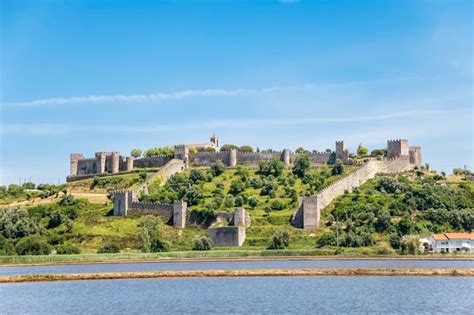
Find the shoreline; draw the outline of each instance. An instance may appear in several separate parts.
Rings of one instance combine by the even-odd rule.
[[[12,256],[16,258],[23,257],[34,260],[31,262],[22,262],[0,263],[0,267],[42,266],[55,265],[77,265],[100,264],[117,264],[140,263],[165,263],[196,262],[218,262],[247,261],[320,261],[343,260],[365,260],[369,261],[386,260],[403,261],[408,260],[431,261],[474,261],[474,256],[471,255],[467,256],[371,256],[342,256],[338,255],[320,256],[281,256],[247,256],[225,257],[158,257],[153,256],[145,257],[136,257],[141,254],[136,254],[128,256],[116,257],[104,254],[97,257],[90,255],[73,255],[67,256],[63,255],[33,256]],[[83,260],[80,258],[92,258]],[[53,259],[49,261],[48,257]],[[37,258],[39,261],[34,262]]]
[[[346,268],[342,269],[266,269],[244,270],[208,270],[166,271],[138,272],[91,273],[85,274],[54,274],[34,275],[0,276],[0,284],[11,283],[57,281],[69,281],[102,280],[134,279],[175,278],[194,278],[217,277],[282,277],[305,276],[453,276],[474,277],[474,269],[429,269],[415,268],[411,269],[395,268],[372,269],[364,268]]]

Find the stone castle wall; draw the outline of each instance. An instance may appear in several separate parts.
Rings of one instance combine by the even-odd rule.
[[[411,164],[408,156],[402,156],[393,159],[378,161],[372,160],[366,163],[360,168],[326,187],[315,196],[308,197],[304,197],[300,203],[300,206],[293,215],[292,222],[294,226],[312,230],[318,228],[320,215],[321,210],[330,204],[333,200],[342,195],[347,191],[350,192],[353,188],[358,187],[368,180],[375,177],[376,173],[400,173],[411,169],[415,166]]]
[[[135,159],[133,162],[133,167],[136,168],[151,168],[162,167],[172,159],[172,157],[167,156],[163,155],[159,155],[161,156],[157,156],[144,158]]]
[[[230,164],[229,163],[229,151],[225,151],[221,152],[198,152],[194,154],[189,154],[188,157],[188,161],[191,165],[196,166],[208,166],[218,161],[219,160],[225,164],[226,165]]]
[[[212,239],[214,246],[242,246],[245,240],[246,236],[246,228],[241,226],[229,226],[227,227],[212,227],[208,229],[208,236]]]
[[[172,159],[165,165],[155,173],[151,176],[141,185],[139,187],[136,191],[137,194],[143,191],[148,194],[147,188],[150,183],[159,177],[160,181],[160,185],[164,185],[172,175],[182,172],[186,169],[185,163],[181,160],[176,159]]]
[[[139,215],[145,214],[149,214],[158,216],[166,223],[172,223],[173,213],[173,204],[163,204],[151,202],[144,202],[132,201],[129,208],[127,212],[128,215],[141,214]]]

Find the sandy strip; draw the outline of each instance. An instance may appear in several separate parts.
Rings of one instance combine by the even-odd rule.
[[[410,269],[398,268],[384,269],[352,268],[346,268],[344,269],[271,269],[249,270],[203,270],[197,271],[193,270],[183,271],[164,271],[142,272],[125,272],[103,273],[69,274],[22,275],[12,276],[4,276],[0,277],[0,283],[36,282],[43,281],[65,281],[88,280],[127,279],[166,278],[186,278],[209,277],[270,277],[293,276],[465,276],[474,277],[474,269]]]

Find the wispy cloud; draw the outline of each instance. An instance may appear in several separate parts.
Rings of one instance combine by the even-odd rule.
[[[158,102],[172,100],[178,100],[196,97],[227,97],[251,95],[285,91],[325,89],[360,85],[402,81],[414,79],[414,77],[406,78],[392,78],[369,80],[352,81],[336,83],[307,83],[299,85],[289,86],[279,86],[260,88],[214,89],[195,89],[167,92],[161,92],[145,94],[125,94],[103,95],[74,96],[46,98],[33,100],[14,102],[8,102],[2,101],[2,106],[32,107],[36,107],[52,105],[75,105],[84,104],[115,103],[120,102],[124,103],[149,102]]]
[[[96,132],[105,133],[149,133],[169,131],[186,130],[209,128],[266,127],[287,126],[294,126],[316,124],[339,124],[359,122],[384,121],[405,118],[417,118],[422,117],[426,118],[435,116],[458,115],[471,114],[470,110],[418,110],[416,111],[406,111],[375,115],[368,115],[341,117],[299,118],[274,118],[223,120],[215,120],[188,122],[172,124],[134,125],[102,125],[98,124],[90,125],[53,124],[49,123],[19,124],[3,124],[0,130],[2,134],[54,135],[60,136],[70,133],[81,132],[92,133]]]

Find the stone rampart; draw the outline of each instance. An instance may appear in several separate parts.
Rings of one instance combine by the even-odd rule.
[[[261,161],[271,160],[276,159],[280,160],[282,156],[282,152],[278,152],[274,151],[275,152],[257,152],[249,153],[237,152],[237,163],[240,164],[257,164]]]
[[[358,169],[321,190],[316,196],[306,197],[300,202],[300,206],[293,215],[292,222],[294,226],[312,230],[319,227],[320,212],[336,198],[342,195],[346,192],[350,192],[353,188],[358,187],[368,180],[375,177],[376,173],[397,173],[406,171],[411,169],[415,166],[410,163],[408,155],[392,159],[379,161],[371,160]]]
[[[246,232],[245,227],[237,226],[230,226],[228,227],[212,227],[208,229],[208,235],[213,242],[214,246],[242,246],[245,240]]]
[[[141,214],[139,215],[148,214],[159,216],[165,223],[171,224],[173,216],[173,204],[163,204],[151,202],[144,202],[132,201],[129,208],[127,212],[128,215]]]
[[[149,184],[153,181],[158,178],[160,179],[160,185],[164,185],[171,176],[177,173],[184,171],[186,167],[184,161],[176,159],[172,159],[165,165],[155,173],[151,176],[141,185],[139,187],[136,191],[137,194],[143,191],[143,192],[148,193],[147,188]]]
[[[161,155],[157,156],[150,157],[135,159],[133,162],[133,167],[136,168],[150,168],[161,167],[163,166],[171,160],[173,159],[172,157],[164,155]]]
[[[229,151],[224,151],[220,152],[198,152],[194,154],[189,154],[188,157],[188,161],[191,165],[196,166],[208,166],[218,161],[219,160],[225,164],[226,165],[230,164],[229,163]]]

